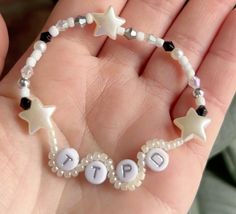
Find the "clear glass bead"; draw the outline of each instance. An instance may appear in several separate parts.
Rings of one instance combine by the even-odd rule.
[[[21,74],[24,79],[29,79],[33,74],[33,70],[31,66],[25,65],[21,70]]]
[[[65,20],[59,20],[56,25],[57,29],[60,31],[65,31],[69,26],[68,22]]]

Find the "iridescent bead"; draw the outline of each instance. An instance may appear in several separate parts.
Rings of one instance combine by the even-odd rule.
[[[200,88],[200,79],[198,77],[194,76],[188,81],[188,85],[194,89]]]

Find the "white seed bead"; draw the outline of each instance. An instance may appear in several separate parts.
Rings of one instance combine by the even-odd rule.
[[[55,26],[51,26],[48,31],[51,35],[53,37],[55,37],[59,35],[59,31],[57,27]]]
[[[93,21],[93,15],[91,13],[87,13],[86,16],[87,23],[89,24],[93,23],[94,19]]]
[[[37,41],[34,45],[34,49],[36,50],[40,50],[43,54],[45,52],[47,48],[47,44],[45,42],[38,40],[40,41]]]
[[[120,26],[117,30],[117,34],[121,36],[123,36],[125,32],[125,28],[121,27]]]
[[[137,32],[136,40],[137,39],[139,41],[144,41],[145,39],[145,33],[143,32]]]
[[[175,48],[171,53],[171,57],[175,60],[179,60],[180,58],[184,56],[184,54],[182,50],[178,48]]]
[[[26,61],[26,65],[31,67],[35,67],[36,63],[36,59],[32,57],[28,57]]]
[[[157,47],[161,48],[163,46],[164,42],[164,40],[160,38],[156,38],[156,43],[155,43]]]
[[[200,96],[196,98],[195,101],[195,102],[197,106],[204,105],[205,107],[206,103],[205,98],[202,96]]]
[[[70,28],[73,28],[75,25],[74,19],[75,18],[71,17],[67,19],[68,24]]]
[[[30,91],[28,87],[24,87],[20,89],[20,96],[23,97],[29,97],[30,95]]]
[[[39,60],[42,56],[42,52],[39,50],[34,50],[31,55],[31,57],[33,57],[36,61],[40,61]]]

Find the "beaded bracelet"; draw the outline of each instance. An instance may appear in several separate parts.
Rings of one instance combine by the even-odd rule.
[[[200,79],[195,76],[195,72],[186,56],[181,49],[175,48],[174,44],[170,41],[166,41],[153,35],[135,31],[133,28],[128,28],[120,27],[125,23],[124,19],[116,16],[113,8],[109,7],[105,13],[89,13],[84,16],[79,16],[75,18],[69,18],[66,20],[60,20],[54,25],[49,28],[48,32],[41,33],[40,40],[34,44],[34,49],[30,57],[28,57],[25,65],[21,70],[21,77],[18,82],[21,98],[20,105],[24,110],[18,115],[24,120],[28,122],[29,134],[33,134],[42,128],[46,129],[48,133],[50,146],[49,159],[49,165],[52,171],[58,176],[68,178],[77,176],[80,172],[84,171],[86,179],[93,184],[101,184],[108,178],[110,182],[116,189],[127,190],[133,190],[141,184],[145,177],[146,170],[146,166],[153,171],[158,172],[165,170],[169,163],[169,156],[167,152],[180,146],[194,137],[196,137],[202,141],[206,141],[205,127],[212,121],[206,117],[207,111],[205,104],[204,94],[200,87]],[[143,145],[137,155],[137,163],[130,159],[126,159],[121,161],[114,167],[112,159],[107,154],[98,152],[88,155],[81,160],[77,151],[72,148],[68,148],[58,149],[56,134],[54,126],[51,117],[56,108],[55,106],[44,106],[38,98],[30,94],[30,79],[33,74],[33,69],[47,48],[47,44],[54,37],[58,36],[61,31],[78,26],[83,27],[88,24],[92,24],[94,22],[96,23],[95,36],[105,35],[115,40],[118,35],[123,36],[130,40],[135,39],[142,41],[146,41],[156,47],[161,48],[170,53],[171,57],[179,62],[187,77],[189,86],[193,89],[193,94],[197,106],[196,109],[190,108],[185,116],[174,120],[174,124],[181,130],[181,137],[168,141],[160,140],[156,139],[150,140]]]

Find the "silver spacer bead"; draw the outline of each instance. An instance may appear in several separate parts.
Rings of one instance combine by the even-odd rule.
[[[128,40],[135,39],[136,39],[137,35],[137,32],[131,28],[126,28],[128,29],[125,29],[124,35]]]
[[[87,23],[87,20],[85,16],[77,16],[75,19],[75,25],[81,25],[79,26],[83,28]]]
[[[18,87],[21,89],[25,87],[29,87],[30,85],[30,81],[29,80],[24,78],[20,78],[18,81]]]
[[[204,91],[200,88],[198,88],[193,91],[193,96],[197,98],[197,97],[201,97],[204,96]]]

